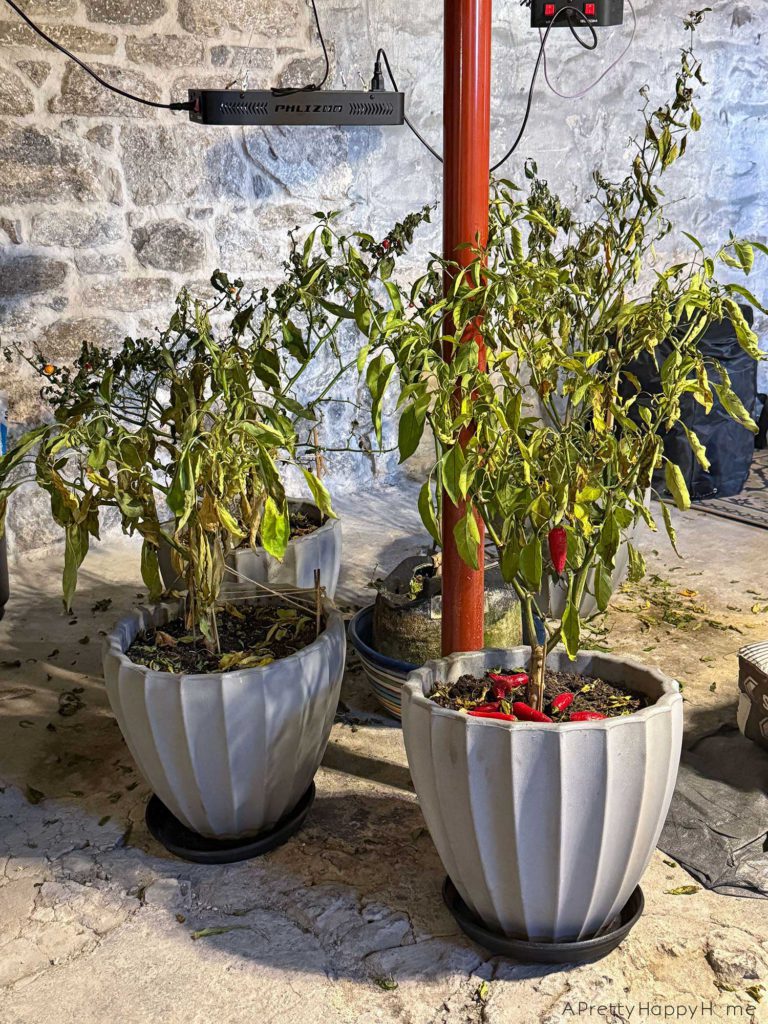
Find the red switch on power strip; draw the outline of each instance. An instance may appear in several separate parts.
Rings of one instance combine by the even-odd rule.
[[[553,3],[546,3],[544,6],[544,16],[548,18],[554,17],[556,10],[556,5]],[[593,5],[587,5],[590,6],[595,6]]]
[[[592,17],[596,16],[596,4],[588,2],[584,6],[584,15]]]

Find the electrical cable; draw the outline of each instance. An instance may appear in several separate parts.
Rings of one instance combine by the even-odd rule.
[[[45,41],[77,64],[103,87],[117,94],[133,101],[150,107],[166,109],[175,111],[190,110],[193,106],[189,101],[168,103],[151,100],[138,96],[110,83],[103,78],[87,64],[51,37],[42,29],[34,23],[30,17],[12,0],[5,1],[33,31]]]
[[[330,72],[330,63],[328,51],[322,30],[321,24],[315,0],[310,0],[314,15],[315,22],[323,52],[325,64],[325,70],[322,80],[317,84],[311,84],[300,87],[280,89],[276,88],[271,90],[273,95],[282,97],[304,92],[318,91],[322,89],[328,79]]]
[[[569,5],[559,9],[548,25],[541,39],[537,58],[529,87],[525,112],[519,132],[512,145],[501,159],[490,167],[490,172],[494,172],[510,158],[517,148],[525,132],[531,112],[534,90],[540,66],[545,58],[545,49],[549,34],[559,17],[567,13],[569,26],[574,37],[583,48],[591,51],[596,49],[598,44],[597,35],[594,28],[580,9]],[[382,57],[389,77],[395,91],[400,91],[385,50],[381,47],[377,54],[373,82],[375,87],[382,82],[380,64]],[[443,158],[424,138],[407,116],[404,117],[405,123],[420,142],[439,162],[444,162]],[[590,31],[592,36],[592,43],[587,42],[576,33],[571,14],[575,14]]]
[[[623,59],[629,51],[633,43],[637,27],[637,14],[632,0],[627,0],[633,16],[633,24],[629,40],[625,47],[615,60],[589,85],[574,93],[562,93],[550,81],[548,70],[546,52],[543,59],[543,70],[546,83],[550,90],[559,98],[569,100],[582,98],[602,81]],[[540,39],[542,34],[539,28]]]
[[[381,47],[378,51],[376,59],[376,67],[374,71],[374,83],[380,82],[379,88],[383,88],[383,82],[381,78],[380,62],[383,57],[388,76],[396,93],[399,92],[398,86],[385,50]],[[421,143],[439,162],[443,163],[443,158],[424,138],[408,117],[404,114],[404,121],[411,131]]]
[[[568,12],[569,26],[574,37],[583,48],[591,51],[597,49],[598,41],[595,30],[581,10],[573,6],[566,6],[558,9],[548,25],[541,40],[540,45],[529,88],[525,113],[519,132],[512,145],[503,157],[489,168],[492,174],[510,158],[517,148],[524,134],[530,115],[536,81],[541,63],[544,58],[546,44],[551,30],[560,16]],[[592,44],[585,42],[575,31],[571,14],[577,15],[590,30],[592,37]]]

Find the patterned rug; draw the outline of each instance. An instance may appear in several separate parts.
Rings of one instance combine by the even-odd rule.
[[[691,506],[696,511],[734,520],[764,529],[768,529],[768,448],[755,451],[750,475],[744,488],[740,494],[732,498],[710,499],[696,502]]]

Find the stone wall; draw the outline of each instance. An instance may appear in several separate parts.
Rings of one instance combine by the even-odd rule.
[[[229,129],[192,126],[184,115],[142,107],[104,91],[63,56],[45,45],[0,2],[0,337],[61,362],[73,354],[82,338],[111,342],[158,325],[182,284],[203,287],[216,266],[268,284],[287,249],[287,229],[308,223],[317,208],[342,210],[348,222],[378,233],[411,209],[440,197],[440,168],[405,129]],[[298,85],[318,76],[322,61],[307,0],[19,0],[28,13],[113,83],[153,99],[183,99],[189,86],[225,86],[241,74],[246,57],[251,86]],[[701,106],[705,127],[673,181],[680,224],[712,245],[733,231],[764,238],[768,203],[768,147],[766,143],[768,2],[717,0],[698,44],[711,82]],[[612,74],[581,101],[558,100],[539,83],[529,134],[505,173],[519,177],[523,156],[535,155],[541,172],[572,202],[588,195],[591,168],[599,162],[611,173],[627,165],[642,84],[671,81],[682,33],[678,0],[638,0],[638,34],[632,52]],[[331,54],[331,83],[356,87],[369,80],[376,47],[385,45],[409,102],[409,114],[439,146],[441,105],[441,4],[436,0],[317,0]],[[494,152],[501,152],[519,125],[538,40],[515,0],[495,0]],[[598,59],[577,48],[567,33],[556,34],[551,44],[550,75],[566,93],[585,84],[622,49],[632,20],[623,29],[602,33]],[[329,482],[336,488],[361,486],[396,472],[396,459],[344,455],[329,459]],[[0,389],[11,397],[11,419],[20,426],[44,416],[32,375],[0,365]],[[17,550],[47,542],[48,530],[39,502],[15,502],[10,531]],[[355,428],[347,405],[324,425],[325,443],[345,442]],[[420,244],[423,253],[439,244],[439,216]],[[763,261],[756,290],[765,294],[768,278]]]

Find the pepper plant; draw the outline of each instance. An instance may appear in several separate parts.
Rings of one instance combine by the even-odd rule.
[[[70,608],[80,567],[93,539],[99,536],[99,511],[115,509],[125,532],[142,536],[141,569],[152,601],[162,594],[157,552],[164,541],[171,547],[174,567],[186,584],[188,626],[198,628],[212,650],[217,650],[216,617],[229,551],[242,544],[260,545],[281,560],[290,536],[290,520],[282,473],[289,465],[299,468],[323,516],[333,516],[329,492],[307,462],[318,447],[316,426],[323,403],[357,356],[346,362],[337,338],[341,324],[355,318],[346,296],[389,273],[396,257],[404,251],[417,225],[430,214],[426,209],[398,225],[380,242],[365,234],[343,235],[337,228],[335,215],[318,214],[318,225],[303,241],[293,235],[283,280],[273,290],[250,291],[218,270],[212,277],[213,300],[203,301],[182,290],[167,327],[152,338],[127,339],[117,352],[84,343],[74,367],[55,367],[42,355],[27,360],[44,380],[42,395],[54,410],[54,421],[27,432],[0,462],[0,536],[3,530],[8,498],[23,483],[34,481],[50,495],[52,516],[65,533],[64,604]],[[331,371],[316,394],[301,397],[301,377],[326,348],[332,351]]]
[[[752,431],[756,429],[720,362],[703,356],[699,341],[710,323],[729,319],[741,346],[756,360],[761,356],[738,299],[767,312],[744,285],[717,281],[718,265],[749,273],[757,250],[768,253],[764,245],[731,238],[711,256],[693,235],[684,234],[691,256],[663,267],[655,247],[673,231],[664,209],[663,177],[685,153],[689,139],[702,125],[694,100],[703,74],[693,49],[693,34],[703,15],[695,12],[685,22],[691,41],[683,48],[672,101],[653,107],[647,89],[641,90],[644,127],[627,176],[615,183],[597,171],[587,216],[570,209],[538,175],[534,163],[526,164],[526,190],[505,179],[492,185],[489,244],[476,248],[466,269],[436,257],[409,291],[387,281],[388,302],[366,293],[368,380],[375,410],[392,376],[400,379],[400,458],[413,454],[428,424],[436,441],[436,461],[418,499],[422,520],[438,544],[442,490],[454,502],[467,501],[467,513],[454,529],[462,559],[475,568],[482,556],[478,523],[482,519],[506,579],[517,591],[533,647],[528,702],[538,712],[542,707],[546,653],[561,641],[574,659],[582,637],[582,600],[589,587],[603,611],[611,596],[616,555],[627,533],[640,520],[657,529],[647,498],[655,470],[663,465],[666,484],[680,510],[690,506],[682,471],[664,455],[663,434],[681,418],[681,398],[688,393],[708,411],[717,397],[730,415]],[[548,575],[568,589],[562,621],[548,622],[541,591]],[[645,394],[632,367],[644,352],[656,359],[662,386],[658,396]],[[645,572],[642,554],[629,544],[630,574],[637,579]],[[695,433],[684,427],[696,458],[707,468],[707,453]],[[659,505],[672,545],[676,539],[668,507]],[[472,329],[480,334],[484,349],[466,338]],[[545,639],[537,636],[536,619],[544,623]]]

